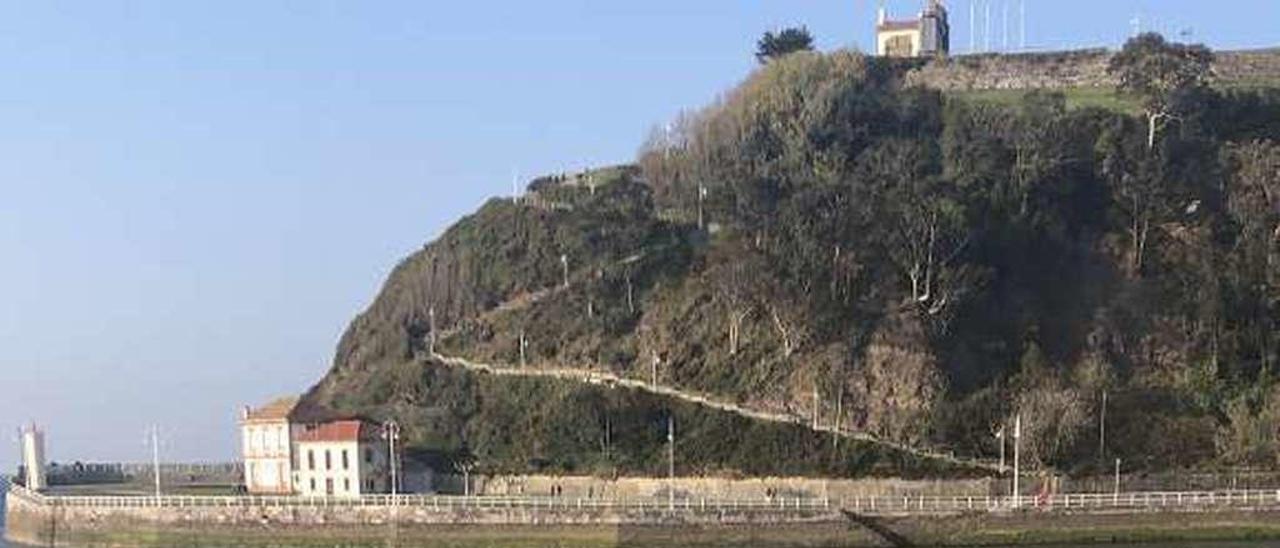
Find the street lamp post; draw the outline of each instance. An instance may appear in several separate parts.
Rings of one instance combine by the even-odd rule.
[[[1015,417],[1015,427],[1013,435],[1014,439],[1014,459],[1013,482],[1013,506],[1016,508],[1020,506],[1020,494],[1019,490],[1020,474],[1020,448],[1021,426],[1021,418],[1020,414]]]
[[[994,436],[998,441],[999,445],[999,465],[998,469],[1000,474],[1005,473],[1006,462],[1005,425],[1001,424],[995,431]]]
[[[160,473],[159,452],[158,447],[159,443],[158,426],[153,426],[151,432],[151,442],[153,455],[153,471],[155,498],[161,498],[161,484]]]
[[[668,415],[668,446],[669,482],[668,486],[669,510],[674,510],[674,491],[675,487],[674,472],[674,444],[675,436],[673,415]]]
[[[1121,478],[1120,474],[1121,470],[1121,464],[1122,462],[1120,458],[1116,458],[1115,461],[1113,494],[1114,504],[1118,505],[1120,496]]]
[[[393,419],[384,423],[384,435],[388,443],[388,458],[390,470],[390,488],[393,501],[398,494],[399,488],[398,465],[398,459],[396,446],[400,433],[400,429],[397,423]]]

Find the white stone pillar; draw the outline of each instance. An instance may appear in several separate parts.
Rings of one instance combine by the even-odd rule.
[[[33,424],[23,429],[22,436],[23,461],[25,472],[25,486],[32,490],[44,490],[47,486],[47,480],[45,470],[45,452],[44,433]]]

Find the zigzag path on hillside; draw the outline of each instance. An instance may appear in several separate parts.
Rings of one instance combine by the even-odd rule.
[[[846,439],[879,445],[919,457],[998,473],[1002,472],[997,465],[974,459],[966,459],[882,439],[868,433],[850,431],[834,426],[813,425],[800,416],[755,410],[732,403],[714,400],[703,395],[687,392],[674,387],[621,377],[613,373],[577,368],[527,368],[503,367],[473,362],[465,358],[446,356],[434,351],[434,345],[428,344],[428,357],[443,364],[476,372],[505,376],[550,378],[630,388],[661,396],[673,398],[752,419],[799,426],[818,432],[837,436]],[[480,320],[524,308],[570,289],[573,281],[577,281],[578,276],[567,285],[558,285],[517,296],[481,314],[476,320]],[[601,268],[609,268],[638,262],[668,246],[658,246],[612,262]],[[457,334],[462,328],[454,327],[434,335],[437,342]]]
[[[448,366],[460,368],[473,372],[500,376],[546,378],[581,382],[590,384],[628,388],[683,401],[755,420],[800,426],[816,432],[838,436],[842,438],[883,446],[921,458],[940,461],[950,464],[998,472],[998,467],[979,460],[960,458],[878,438],[863,432],[853,432],[829,425],[812,425],[797,416],[750,409],[737,404],[720,401],[672,387],[621,377],[610,372],[570,368],[523,368],[505,367],[473,362],[464,358],[447,356],[434,352],[428,352],[430,360]]]

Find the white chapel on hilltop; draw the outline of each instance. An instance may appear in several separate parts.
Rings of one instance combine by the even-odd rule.
[[[945,56],[949,54],[950,40],[950,30],[947,11],[941,0],[927,0],[926,4],[916,19],[904,20],[891,20],[886,9],[881,5],[877,15],[876,38],[876,55],[888,57],[906,57]]]

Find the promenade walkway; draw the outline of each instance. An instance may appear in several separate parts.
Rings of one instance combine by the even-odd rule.
[[[1036,497],[944,496],[877,496],[842,498],[675,498],[656,497],[630,498],[516,497],[495,496],[371,495],[356,497],[246,496],[47,496],[12,485],[7,487],[9,494],[42,505],[72,508],[357,508],[365,509],[400,508],[422,511],[496,510],[512,509],[557,511],[608,510],[623,512],[759,512],[773,514],[802,514],[843,513],[864,516],[935,516],[985,513],[1038,512],[1100,513],[1201,512],[1240,510],[1280,512],[1280,490],[1095,493],[1075,493]]]

